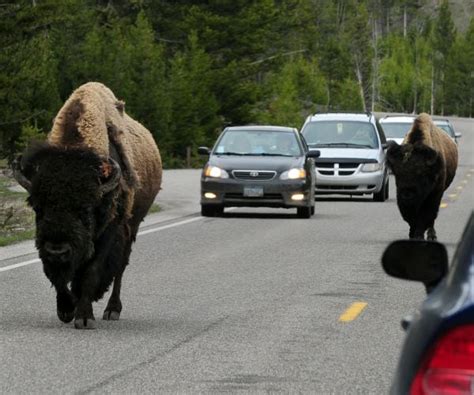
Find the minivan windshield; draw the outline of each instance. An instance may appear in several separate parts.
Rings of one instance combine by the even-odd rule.
[[[336,121],[317,121],[306,124],[302,132],[309,147],[337,147],[360,148],[378,148],[379,145],[375,129],[371,123],[354,121]]]
[[[436,126],[447,133],[449,135],[454,138],[455,136],[453,135],[455,135],[451,127],[447,124],[437,124],[435,123]]]
[[[412,126],[412,123],[399,123],[391,122],[389,123],[383,123],[382,126],[385,134],[387,138],[404,138],[405,136],[410,130]]]
[[[213,154],[218,155],[238,155],[261,156],[302,156],[302,151],[300,145],[294,132],[249,130],[229,130],[224,132],[214,149]]]

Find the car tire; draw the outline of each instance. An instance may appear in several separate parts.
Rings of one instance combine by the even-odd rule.
[[[383,186],[381,190],[380,191],[373,194],[373,200],[377,202],[383,202],[387,200],[388,199],[389,189],[389,182],[388,178],[385,180],[384,181]]]
[[[315,206],[311,206],[311,215],[314,215],[315,213]]]
[[[224,211],[224,207],[223,206],[211,205],[201,205],[201,215],[207,217],[213,217],[222,215]]]
[[[302,207],[297,207],[297,215],[299,218],[303,218],[307,219],[311,217],[311,207],[309,206],[304,206]]]

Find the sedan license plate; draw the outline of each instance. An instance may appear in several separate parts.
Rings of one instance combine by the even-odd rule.
[[[264,194],[263,187],[257,186],[254,186],[250,187],[244,187],[243,195],[246,197],[262,197]]]

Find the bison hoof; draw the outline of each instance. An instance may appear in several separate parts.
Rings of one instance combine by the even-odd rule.
[[[72,321],[74,317],[74,310],[72,311],[63,311],[57,310],[57,314],[59,319],[63,322],[66,323],[68,323]]]
[[[91,318],[76,318],[74,322],[74,325],[76,329],[96,329],[97,327],[97,325],[95,319]]]
[[[103,319],[106,320],[119,320],[120,314],[120,312],[115,311],[105,310],[103,315]]]

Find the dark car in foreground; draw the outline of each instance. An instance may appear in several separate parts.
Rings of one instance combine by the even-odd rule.
[[[474,213],[472,213],[459,243],[453,259],[449,267],[445,246],[437,242],[417,240],[402,240],[394,242],[385,250],[382,260],[384,270],[390,275],[398,278],[423,282],[429,294],[418,312],[404,323],[408,329],[391,390],[391,394],[433,394],[470,395],[474,394]]]
[[[309,151],[303,137],[294,128],[278,126],[233,126],[224,129],[212,150],[205,147],[199,147],[199,154],[209,154],[209,159],[203,170],[201,178],[201,212],[203,216],[214,216],[222,214],[225,207],[269,207],[296,208],[299,217],[310,218],[314,211],[315,200],[314,195],[315,175],[314,158],[319,157],[319,151]]]

